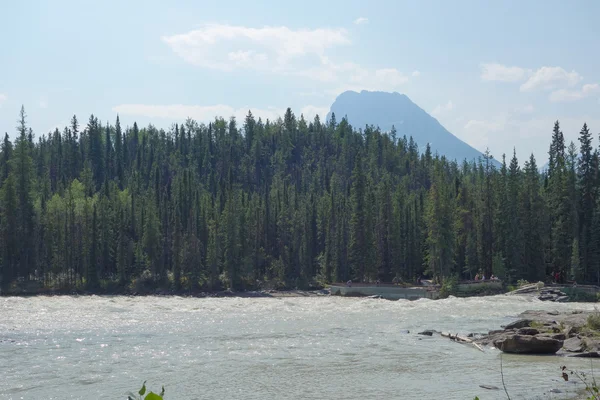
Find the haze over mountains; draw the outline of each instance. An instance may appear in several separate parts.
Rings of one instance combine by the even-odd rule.
[[[469,161],[476,160],[483,156],[480,151],[472,147],[455,136],[445,128],[434,118],[413,102],[406,95],[397,93],[363,91],[359,93],[352,91],[346,91],[338,96],[332,105],[326,119],[334,112],[338,121],[346,115],[349,122],[355,129],[363,128],[367,125],[377,126],[384,131],[389,131],[394,125],[398,138],[406,134],[407,138],[411,136],[417,143],[421,152],[425,150],[425,145],[429,143],[433,152],[461,162],[465,159]]]

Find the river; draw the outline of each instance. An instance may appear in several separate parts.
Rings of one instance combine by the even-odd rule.
[[[517,314],[528,309],[564,310],[593,308],[593,304],[556,304],[515,296],[477,297],[461,299],[398,301],[333,297],[263,298],[97,297],[58,297],[0,298],[0,399],[126,399],[125,392],[137,390],[146,379],[150,388],[158,392],[164,384],[167,400],[214,399],[472,399],[477,395],[481,400],[506,398],[504,392],[481,389],[480,384],[494,385],[502,388],[499,351],[489,348],[483,353],[469,346],[455,343],[440,337],[423,337],[415,333],[428,328],[458,333],[485,332],[514,320]],[[580,385],[565,383],[559,377],[561,364],[588,372],[591,361],[553,357],[504,355],[502,359],[505,382],[512,399],[561,398]],[[550,389],[562,390],[561,394],[549,393]]]

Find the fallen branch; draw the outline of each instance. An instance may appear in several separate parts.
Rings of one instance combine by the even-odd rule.
[[[443,332],[442,331],[441,336],[449,338],[449,339],[460,343],[469,344],[473,345],[474,347],[483,352],[484,352],[484,350],[480,345],[476,343],[472,340],[466,337],[460,336],[457,334],[453,335],[450,333]]]

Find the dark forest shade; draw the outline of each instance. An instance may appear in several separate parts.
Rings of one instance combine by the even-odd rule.
[[[433,155],[429,149],[421,153],[413,138],[386,134],[369,126],[360,131],[353,130],[347,121],[332,114],[327,123],[296,117],[289,108],[283,119],[271,121],[256,120],[251,113],[242,121],[218,119],[207,125],[188,120],[165,131],[150,126],[143,128],[104,124],[92,115],[84,127],[73,116],[71,126],[40,136],[35,143],[23,109],[13,144],[6,135],[0,149],[0,283],[4,289],[32,280],[48,288],[102,290],[150,287],[188,291],[230,289],[238,290],[268,286],[294,288],[335,281],[416,280],[417,276],[473,278],[476,273],[495,274],[509,281],[546,279],[551,273],[560,272],[563,279],[597,282],[600,269],[600,208],[598,204],[598,152],[591,147],[591,133],[585,124],[580,134],[581,150],[579,157],[574,145],[566,146],[558,122],[550,133],[549,171],[541,175],[532,155],[521,168],[515,153],[497,169],[487,152],[478,161],[458,162]]]

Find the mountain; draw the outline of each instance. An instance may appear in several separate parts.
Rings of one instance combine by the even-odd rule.
[[[364,128],[367,124],[377,126],[384,131],[390,131],[393,125],[396,129],[398,138],[404,135],[408,137],[412,136],[419,146],[421,153],[425,148],[426,144],[429,143],[433,152],[461,162],[465,159],[469,161],[476,160],[483,156],[481,152],[459,139],[446,129],[434,118],[409,99],[406,95],[397,93],[363,91],[359,93],[352,91],[346,91],[338,96],[332,105],[326,119],[330,119],[331,113],[335,113],[338,123],[345,115],[353,128]]]

